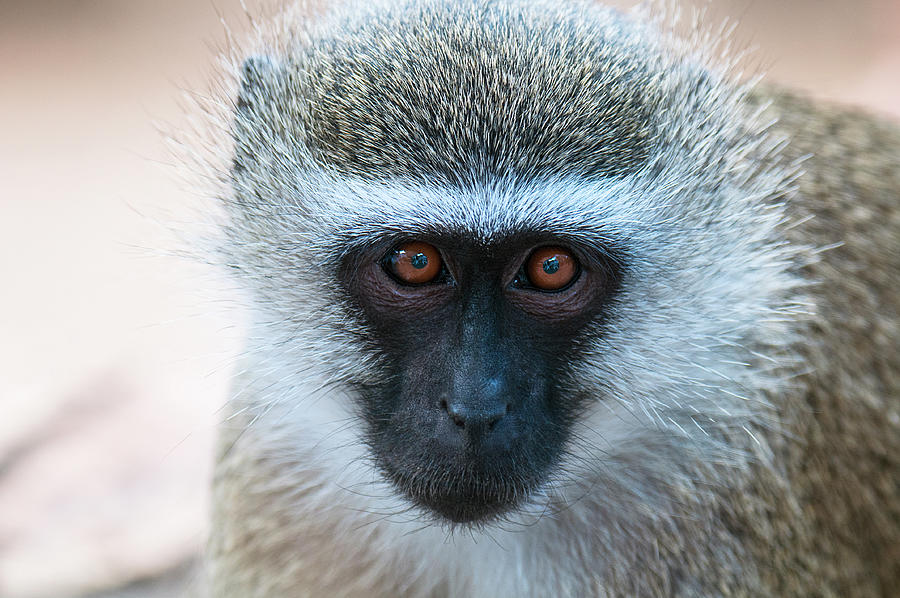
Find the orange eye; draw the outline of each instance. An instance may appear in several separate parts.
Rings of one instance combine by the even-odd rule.
[[[385,258],[384,263],[387,270],[400,282],[411,285],[424,284],[432,281],[438,277],[442,270],[442,262],[440,254],[434,246],[421,242],[408,242],[395,247]]]
[[[571,283],[577,276],[579,272],[578,263],[573,255],[565,249],[558,247],[542,247],[534,251],[525,263],[524,269],[530,283],[538,289],[549,291],[559,290]]]

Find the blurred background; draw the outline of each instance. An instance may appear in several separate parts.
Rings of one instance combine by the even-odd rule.
[[[223,20],[238,34],[248,26],[238,0],[0,0],[0,463],[0,598],[76,597],[99,591],[104,596],[179,596],[192,576],[191,565],[203,542],[215,414],[225,399],[230,363],[239,346],[240,329],[221,310],[209,309],[210,277],[199,265],[167,254],[172,241],[164,222],[190,221],[201,190],[181,183],[155,121],[176,132],[188,124],[182,99],[183,90],[206,91],[216,76],[214,57],[226,38]],[[773,0],[719,0],[705,4],[709,24],[737,18],[739,45],[757,47],[753,60],[773,80],[830,101],[859,105],[900,121],[900,0]],[[260,4],[245,0],[251,12]]]

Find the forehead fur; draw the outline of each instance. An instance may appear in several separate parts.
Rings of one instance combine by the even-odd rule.
[[[636,35],[639,26],[611,10],[574,3],[534,4],[481,0],[473,3],[427,1],[395,4],[390,9],[346,11],[325,19],[306,42],[289,56],[282,93],[292,96],[281,104],[296,107],[289,124],[293,138],[302,141],[317,164],[359,178],[409,177],[454,184],[494,176],[528,179],[561,175],[603,177],[630,174],[647,162],[655,136],[664,96],[660,49],[648,47],[648,36]]]

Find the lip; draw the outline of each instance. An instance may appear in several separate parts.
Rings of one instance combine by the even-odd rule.
[[[460,476],[448,479],[441,475],[417,474],[412,476],[393,472],[388,467],[388,473],[396,487],[413,503],[425,509],[442,521],[453,524],[483,525],[491,522],[514,510],[523,503],[533,489],[523,484],[512,484],[502,480],[484,477]],[[437,487],[455,489],[452,491],[438,491]]]
[[[530,462],[534,465],[541,461],[540,465],[527,469],[515,466],[523,456],[522,448],[512,450],[506,454],[480,454],[479,448],[469,448],[463,451],[443,453],[428,441],[424,440],[413,450],[390,443],[372,447],[376,463],[396,489],[412,503],[421,508],[440,522],[454,524],[484,525],[518,509],[543,483],[547,472],[558,459],[546,453],[540,455],[530,454]]]
[[[507,500],[489,499],[483,496],[459,494],[461,495],[421,495],[414,497],[415,502],[425,507],[445,520],[455,524],[483,524],[488,523],[515,509],[521,502],[521,500]]]

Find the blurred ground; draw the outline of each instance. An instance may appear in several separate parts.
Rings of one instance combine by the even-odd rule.
[[[208,278],[193,264],[155,251],[172,243],[157,218],[189,219],[193,196],[178,183],[154,120],[167,122],[176,130],[186,122],[178,101],[182,89],[204,90],[213,71],[213,56],[225,37],[218,12],[239,31],[243,22],[238,0],[0,0],[0,409],[0,598],[37,598],[106,590],[102,597],[179,596],[181,584],[192,575],[187,565],[203,541],[211,438],[218,407],[222,404],[238,331],[205,300]],[[900,119],[900,2],[889,0],[858,2],[830,0],[732,0],[709,5],[711,23],[729,14],[742,20],[736,38],[759,48],[756,62],[769,71],[769,80],[786,82],[826,99],[860,104]],[[141,583],[110,593],[117,587],[173,569],[172,585],[151,588]]]

